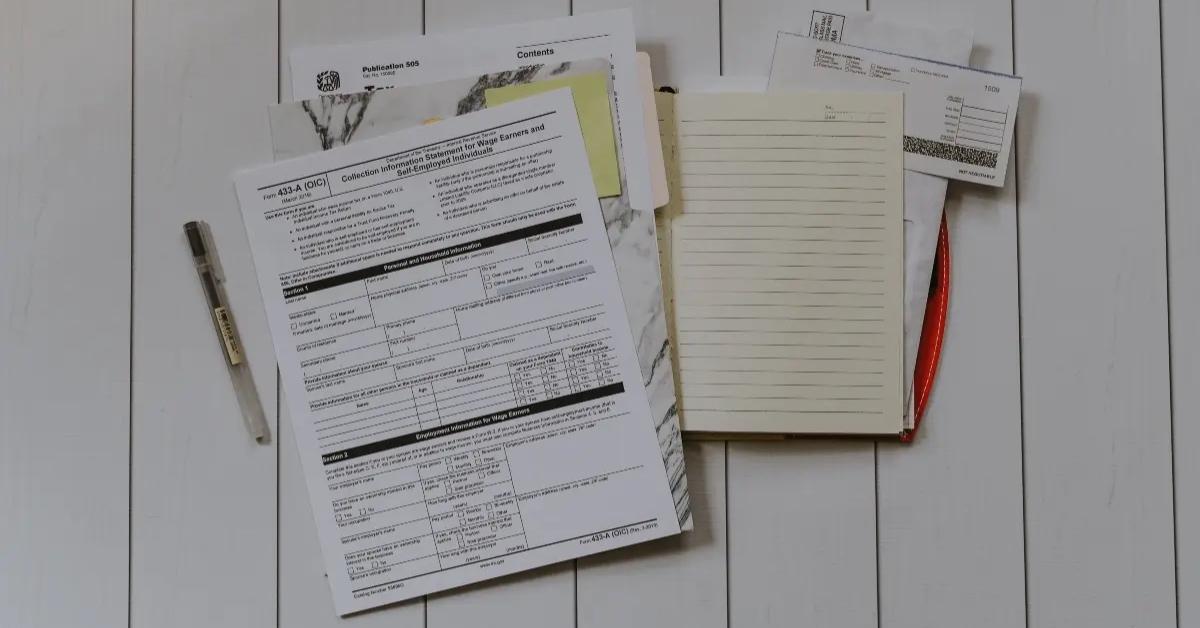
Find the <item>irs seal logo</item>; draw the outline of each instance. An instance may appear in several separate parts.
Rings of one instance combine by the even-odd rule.
[[[340,76],[338,72],[334,70],[324,71],[319,73],[316,78],[318,90],[322,92],[331,92],[340,88]]]

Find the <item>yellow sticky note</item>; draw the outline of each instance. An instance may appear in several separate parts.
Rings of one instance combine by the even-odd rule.
[[[607,90],[607,76],[603,71],[530,83],[487,89],[485,95],[487,106],[494,106],[565,87],[571,87],[587,155],[598,197],[618,196],[621,192],[615,140]]]

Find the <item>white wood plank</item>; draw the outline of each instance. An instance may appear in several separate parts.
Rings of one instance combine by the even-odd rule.
[[[284,399],[280,413],[279,592],[279,625],[284,628],[312,628],[344,625],[356,628],[386,627],[391,628],[419,628],[425,625],[425,600],[419,599],[341,619],[335,613],[299,458]],[[287,56],[292,47],[417,35],[422,32],[423,9],[421,0],[355,0],[332,3],[321,0],[284,0],[280,9],[281,56],[280,60],[281,92],[285,100],[290,100],[291,88]]]
[[[473,625],[528,627],[535,626],[552,628],[573,626],[575,613],[575,570],[572,562],[483,583],[429,597],[427,604],[427,625],[432,628],[451,628]],[[426,30],[431,33],[457,29],[525,21],[567,15],[570,9],[568,0],[522,0],[510,2],[497,2],[490,0],[426,0]]]
[[[678,537],[578,561],[577,625],[584,628],[684,625],[698,628],[725,626],[727,615],[725,512],[725,444],[718,442],[685,444],[685,458],[695,529]],[[631,6],[633,10],[638,48],[651,54],[652,70],[656,84],[676,84],[690,77],[719,75],[719,4],[717,0],[576,0],[573,7],[576,14]]]
[[[865,627],[878,625],[874,445],[868,441],[829,441],[754,443],[729,442],[728,450],[729,623],[734,626],[794,626],[799,625]],[[722,5],[724,75],[767,75],[777,30],[806,31],[811,7],[784,0],[725,0]],[[824,3],[827,10],[864,10],[865,2],[844,0]]]
[[[570,0],[425,0],[426,28],[428,33],[513,23],[570,15]]]
[[[793,0],[722,0],[721,10],[722,26],[722,74],[737,76],[768,76],[777,32],[781,30],[793,32],[807,33],[811,11],[815,8],[834,11],[841,9],[862,11],[866,9],[866,0],[831,0],[827,2],[797,2]]]
[[[580,560],[578,571],[578,626],[582,628],[686,626],[690,628],[725,627],[727,619],[725,505],[725,445],[721,442],[689,442],[684,445],[695,529],[678,536]]]
[[[1043,2],[1015,0],[1015,60],[1026,94],[1018,118],[1019,225],[1029,626],[1172,626],[1176,609],[1173,547],[1168,353],[1159,28],[1157,4],[1112,0],[1067,0],[1048,12]]]
[[[268,418],[275,416],[274,362],[238,206],[231,185],[231,172],[270,159],[264,106],[275,101],[276,67],[276,4],[268,0],[221,0],[200,4],[179,0],[135,1],[134,374],[131,626],[261,626],[275,622],[276,556],[275,504],[277,483],[275,445],[256,445],[244,426],[182,234],[185,220],[209,220],[228,280],[227,287]]]
[[[0,3],[0,84],[7,102],[0,122],[0,288],[0,540],[0,625],[113,628],[127,624],[129,409],[130,186],[131,14],[128,3],[106,0],[84,4],[63,0],[22,1]]]
[[[893,628],[939,626],[1007,627],[1024,626],[1025,616],[1021,456],[1021,426],[1015,175],[1002,190],[952,183],[947,208],[951,232],[952,266],[951,304],[941,367],[925,421],[914,444],[880,443],[878,452],[880,605],[881,625]],[[919,24],[970,27],[975,33],[974,67],[1012,73],[1011,5],[1009,0],[875,0],[871,9],[900,21]]]
[[[429,596],[427,604],[427,625],[432,628],[454,628],[474,626],[503,627],[569,628],[575,626],[575,562],[570,561]]]
[[[574,13],[579,14],[628,7],[633,11],[638,50],[647,52],[651,56],[652,72],[656,84],[680,84],[692,77],[714,76],[720,73],[720,37],[719,0],[574,0]]]
[[[877,627],[874,469],[870,444],[840,440],[794,440],[762,443],[730,442],[728,448],[728,478],[729,610],[731,626],[832,626],[852,628]]]
[[[1200,316],[1200,282],[1196,281],[1195,269],[1200,268],[1200,212],[1197,205],[1200,197],[1200,123],[1195,114],[1200,108],[1200,74],[1196,73],[1195,60],[1200,58],[1200,44],[1194,35],[1200,27],[1200,4],[1190,0],[1163,0],[1162,5],[1163,66],[1165,107],[1169,272],[1174,441],[1174,468],[1176,553],[1180,628],[1200,626],[1200,457],[1193,454],[1200,446],[1200,389],[1195,385],[1200,379],[1200,328],[1194,323]]]

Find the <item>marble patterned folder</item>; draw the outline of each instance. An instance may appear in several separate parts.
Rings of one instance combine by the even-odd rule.
[[[279,104],[270,108],[270,125],[275,158],[281,160],[331,148],[415,126],[483,109],[487,89],[610,70],[608,60],[595,59],[550,65],[532,65],[511,70],[433,84],[323,97],[300,102]],[[620,164],[622,195],[599,200],[610,242],[645,385],[653,414],[665,468],[672,489],[681,528],[692,529],[691,505],[686,478],[663,295],[654,212],[631,209],[624,180],[624,164]]]

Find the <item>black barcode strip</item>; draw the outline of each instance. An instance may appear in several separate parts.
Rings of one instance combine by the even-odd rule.
[[[905,135],[903,143],[903,150],[907,153],[917,154],[979,167],[996,168],[998,160],[998,152],[962,146],[915,137]]]

